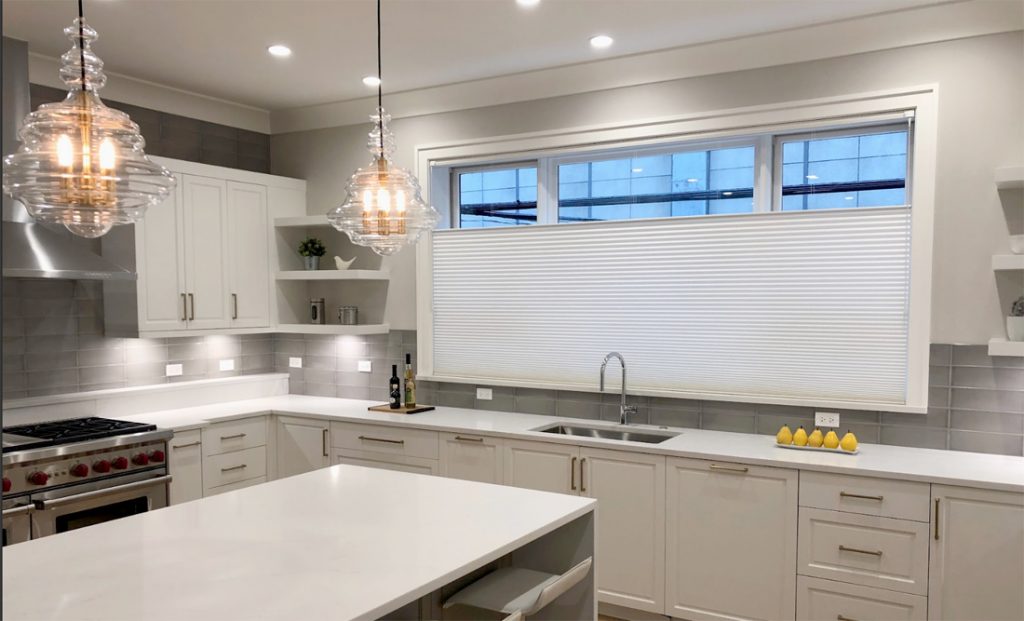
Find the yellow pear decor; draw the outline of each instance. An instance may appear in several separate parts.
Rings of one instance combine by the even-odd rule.
[[[830,430],[825,436],[823,443],[823,447],[830,449],[835,449],[839,447],[840,441],[838,436],[834,430]]]
[[[793,434],[788,425],[784,424],[779,431],[776,436],[777,443],[781,445],[788,445],[792,444],[793,440]]]
[[[799,446],[806,446],[808,441],[808,436],[802,425],[800,426],[793,436],[793,444]]]
[[[815,428],[812,433],[808,436],[807,445],[813,447],[821,447],[823,443],[823,435],[819,428]]]
[[[852,432],[848,430],[839,443],[841,449],[847,452],[853,452],[857,450],[858,444],[857,438]]]
[[[784,424],[776,434],[776,444],[783,448],[809,450],[828,451],[851,454],[858,452],[858,444],[856,436],[850,430],[840,439],[835,430],[830,429],[824,434],[820,428],[814,427],[812,432],[808,434],[802,425],[794,433],[787,424]]]

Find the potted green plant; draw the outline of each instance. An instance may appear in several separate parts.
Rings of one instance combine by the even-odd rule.
[[[304,257],[306,270],[314,271],[319,269],[319,259],[326,254],[326,248],[320,239],[310,237],[302,241],[299,245],[298,250],[300,255]]]
[[[1010,315],[1006,318],[1007,332],[1009,341],[1024,341],[1024,296],[1022,296],[1011,304]]]

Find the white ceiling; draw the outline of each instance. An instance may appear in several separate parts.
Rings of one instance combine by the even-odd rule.
[[[532,9],[521,9],[514,0],[383,0],[385,92],[405,91],[788,29],[944,2],[935,0],[545,0]],[[375,0],[85,0],[87,19],[101,35],[94,49],[112,72],[271,111],[364,97],[374,92],[361,83],[361,77],[375,73]],[[31,53],[59,57],[71,45],[61,32],[77,14],[74,0],[4,0],[2,34],[29,42]],[[613,48],[597,53],[588,46],[588,38],[601,32],[615,37]],[[285,43],[295,52],[289,59],[272,58],[265,50],[272,43]]]

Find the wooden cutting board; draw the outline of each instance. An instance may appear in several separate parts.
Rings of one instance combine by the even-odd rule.
[[[372,411],[395,414],[414,414],[434,410],[434,406],[418,404],[410,408],[403,406],[393,410],[388,403],[376,406],[371,406],[367,410]]]

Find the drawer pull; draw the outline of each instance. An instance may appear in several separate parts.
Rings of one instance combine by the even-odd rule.
[[[708,467],[713,470],[717,470],[721,471],[739,473],[746,473],[750,470],[746,467],[735,467],[723,466],[715,464],[712,464]]]
[[[570,469],[571,477],[571,490],[576,490],[576,486],[575,477],[577,457],[573,456],[571,459]]]
[[[244,433],[240,433],[236,434],[230,435],[220,437],[221,440],[237,439],[245,437],[248,434]]]
[[[884,496],[880,495],[875,496],[873,495],[865,495],[850,493],[841,490],[839,494],[841,498],[853,498],[867,500],[871,500],[881,502],[884,500]]]
[[[879,550],[872,551],[848,547],[843,545],[839,545],[838,548],[841,551],[850,552],[881,557],[883,556],[883,551]]]
[[[400,445],[404,445],[405,441],[401,440],[388,439],[365,436],[360,435],[358,438],[364,441],[369,441],[385,443]]]
[[[180,445],[172,445],[172,449],[180,449],[194,446],[198,446],[201,445],[201,441],[197,441],[193,442]]]
[[[244,469],[248,466],[245,464],[235,466],[226,468],[221,468],[222,473],[240,470]]]
[[[837,621],[856,621],[858,620],[848,617],[847,617],[841,614],[837,615]]]
[[[455,438],[457,441],[472,442],[482,443],[485,439],[481,437],[469,437],[457,435]]]

